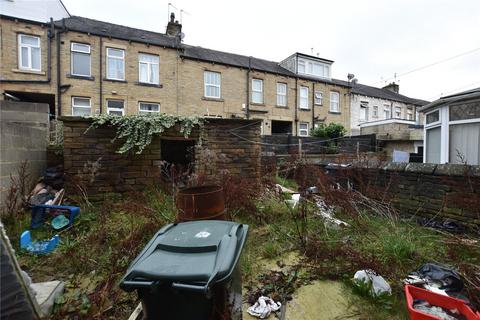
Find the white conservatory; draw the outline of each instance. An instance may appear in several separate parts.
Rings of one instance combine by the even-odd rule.
[[[443,97],[419,109],[425,115],[424,132],[424,163],[466,163],[472,165],[480,165],[480,88],[471,90],[448,96]]]

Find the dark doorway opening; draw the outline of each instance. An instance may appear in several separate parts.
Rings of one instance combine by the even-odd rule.
[[[45,103],[49,105],[49,111],[50,119],[53,119],[55,116],[55,94],[48,94],[28,92],[9,91],[5,91],[5,98],[9,100],[26,102],[39,103]]]
[[[195,140],[179,139],[161,139],[161,158],[163,162],[161,167],[162,175],[162,180],[170,182],[174,182],[180,185],[186,183],[189,176],[193,173],[195,154],[194,155]]]
[[[271,123],[272,134],[291,134],[292,132],[292,122],[288,121],[284,121],[272,120]]]

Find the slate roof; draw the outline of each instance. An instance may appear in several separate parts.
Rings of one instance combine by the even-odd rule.
[[[399,94],[387,89],[379,88],[356,83],[358,84],[352,85],[352,93],[366,96],[379,98],[396,101],[404,103],[417,105],[420,106],[428,104],[429,102],[424,100],[416,99],[412,98]]]

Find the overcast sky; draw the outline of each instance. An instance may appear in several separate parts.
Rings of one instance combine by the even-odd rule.
[[[184,43],[276,61],[280,61],[296,51],[311,54],[335,61],[332,68],[334,78],[346,80],[347,73],[353,73],[361,84],[380,86],[397,75],[471,51],[473,52],[397,78],[400,85],[400,93],[417,98],[432,100],[439,96],[480,86],[480,0],[411,0],[393,1],[389,0],[281,1],[240,0],[234,1],[169,0],[177,9],[172,8],[180,21],[180,9],[185,11],[182,16]],[[168,1],[158,0],[62,0],[71,14],[164,33],[168,18]]]

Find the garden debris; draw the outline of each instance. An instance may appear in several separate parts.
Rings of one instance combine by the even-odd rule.
[[[457,272],[450,268],[436,264],[432,263],[427,263],[422,266],[418,271],[409,273],[409,278],[413,276],[424,280],[424,283],[437,288],[448,292],[451,291],[458,292],[462,290],[464,285],[462,280],[460,276]]]
[[[33,292],[38,305],[39,305],[42,317],[47,317],[52,313],[54,304],[56,298],[63,294],[64,289],[65,285],[63,282],[57,280],[55,281],[51,281],[38,283],[34,283],[30,284],[30,288]]]
[[[47,254],[51,252],[55,249],[59,242],[59,236],[57,235],[54,236],[49,240],[38,241],[32,242],[31,237],[30,231],[29,230],[23,232],[20,238],[20,248],[28,251],[35,254],[40,255]]]
[[[294,193],[293,195],[292,193],[291,199],[287,200],[284,201],[293,209],[296,207],[300,200],[300,194],[298,193]]]
[[[422,218],[421,220],[420,218],[420,224],[424,225],[423,226],[455,233],[462,233],[465,231],[465,227],[460,225],[457,223],[448,219],[441,221],[441,222],[426,218]]]
[[[448,320],[467,319],[462,315],[461,315],[457,309],[450,310],[440,307],[432,305],[426,301],[422,300],[416,300],[413,304],[413,308],[417,310],[428,314],[444,320]]]
[[[350,225],[349,224],[345,222],[334,217],[335,208],[332,206],[328,205],[322,197],[316,196],[315,197],[315,203],[317,207],[319,210],[314,213],[319,216],[320,216],[325,220],[325,224],[329,227],[331,228],[338,229],[342,227],[347,227]]]
[[[285,187],[279,184],[275,184],[276,189],[280,192],[282,193],[286,193],[293,194],[298,192],[291,189]]]
[[[250,315],[263,319],[267,318],[271,313],[271,312],[275,312],[279,310],[280,309],[282,305],[280,302],[276,302],[272,299],[268,297],[264,296],[260,296],[254,305],[248,308],[247,311]]]
[[[378,275],[375,271],[368,269],[364,270],[360,270],[355,273],[354,279],[357,283],[362,282],[367,284],[371,283],[372,287],[371,288],[371,292],[372,296],[378,296],[384,294],[391,295],[391,287],[382,276]]]

